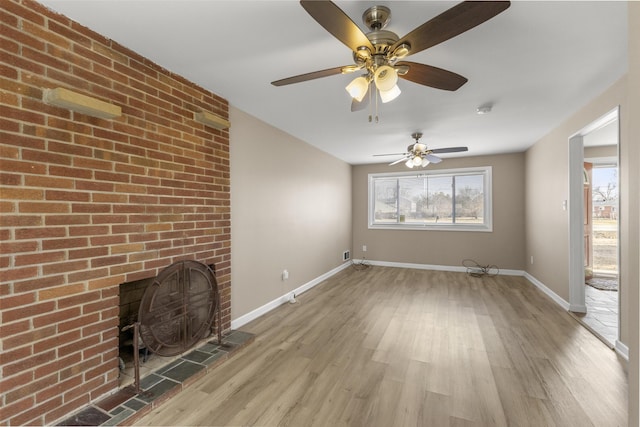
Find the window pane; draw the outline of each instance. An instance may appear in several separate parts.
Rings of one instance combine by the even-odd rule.
[[[397,207],[396,203],[397,197],[397,179],[376,179],[374,183],[374,193],[375,197],[374,202],[374,210],[373,223],[380,223],[397,222]]]
[[[451,224],[453,221],[452,176],[431,176],[426,178],[425,177],[426,195],[422,209],[426,223],[439,223]]]
[[[399,181],[399,186],[400,196],[399,200],[400,212],[400,222],[413,223],[423,223],[423,213],[421,209],[425,193],[424,178],[401,178]]]
[[[455,177],[456,200],[455,213],[455,223],[484,223],[483,212],[484,212],[483,175],[461,175]]]

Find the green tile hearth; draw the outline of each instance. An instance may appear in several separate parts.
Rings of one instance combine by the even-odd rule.
[[[154,408],[160,405],[170,393],[180,392],[190,378],[202,371],[212,369],[254,341],[255,335],[240,331],[232,331],[223,338],[222,344],[218,344],[215,338],[194,350],[148,375],[140,380],[140,392],[136,394],[134,386],[124,387],[113,394],[84,408],[80,411],[62,421],[59,425],[110,426],[127,424],[127,420],[136,418],[136,414],[150,406]]]

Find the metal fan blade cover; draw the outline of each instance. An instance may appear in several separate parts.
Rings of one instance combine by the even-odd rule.
[[[454,91],[458,89],[468,81],[467,78],[455,73],[436,67],[418,63],[406,61],[397,62],[396,66],[408,66],[408,71],[404,74],[399,74],[399,77],[413,82],[419,84],[443,90]]]
[[[453,7],[418,27],[392,45],[389,50],[393,52],[396,48],[402,44],[410,44],[410,54],[414,54],[443,42],[463,33],[492,18],[510,7],[510,1],[466,1]]]
[[[366,36],[358,26],[336,5],[330,1],[306,0],[301,0],[302,7],[323,27],[336,38],[343,43],[353,51],[357,51],[359,47],[365,46],[373,53],[374,47]]]
[[[389,164],[390,166],[393,165],[403,162],[403,161],[407,160],[407,157],[402,157],[404,158],[401,158]]]
[[[328,69],[307,73],[271,82],[272,85],[276,86],[280,86],[292,84],[311,80],[330,76],[338,74],[342,74],[343,67],[336,67]]]
[[[442,160],[442,159],[432,154],[428,154],[424,157],[431,163],[436,164],[441,162]]]
[[[447,147],[449,148],[430,149],[429,151],[432,153],[440,154],[447,153],[460,152],[464,152],[468,151],[468,147]]]

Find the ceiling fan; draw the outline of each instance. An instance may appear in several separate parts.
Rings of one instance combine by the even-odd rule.
[[[422,133],[416,132],[411,135],[415,140],[415,142],[407,147],[407,153],[378,154],[373,156],[386,156],[399,155],[404,156],[399,159],[389,164],[394,165],[406,161],[406,166],[410,168],[421,166],[425,167],[430,163],[436,164],[442,162],[441,158],[434,154],[438,154],[469,151],[467,147],[455,147],[432,149],[427,148],[426,144],[418,142],[422,135]]]
[[[363,22],[370,31],[365,34],[340,8],[331,1],[301,0],[302,7],[324,28],[353,51],[354,64],[326,69],[291,77],[271,82],[276,86],[283,86],[338,74],[345,74],[361,71],[363,74],[353,80],[346,88],[353,98],[351,111],[364,109],[369,100],[364,96],[376,90],[383,103],[393,100],[401,93],[397,85],[398,77],[423,85],[445,90],[455,91],[468,81],[465,77],[437,67],[401,60],[406,57],[436,45],[467,31],[499,14],[510,6],[510,1],[465,1],[451,8],[421,25],[400,39],[395,33],[384,29],[391,18],[390,8],[383,6],[374,6],[367,9],[362,16]]]

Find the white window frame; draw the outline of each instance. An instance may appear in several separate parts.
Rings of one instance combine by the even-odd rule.
[[[373,173],[368,175],[368,229],[376,229],[415,230],[463,231],[493,232],[492,209],[492,166],[478,167],[449,169],[433,170],[424,170],[417,173],[416,171],[387,173]],[[379,223],[374,223],[374,208],[375,204],[374,189],[374,183],[376,179],[384,179],[409,177],[413,178],[418,177],[430,176],[473,175],[483,175],[484,211],[484,222],[476,224],[464,223],[430,223],[426,224],[406,223],[400,222],[399,217],[395,222]]]

